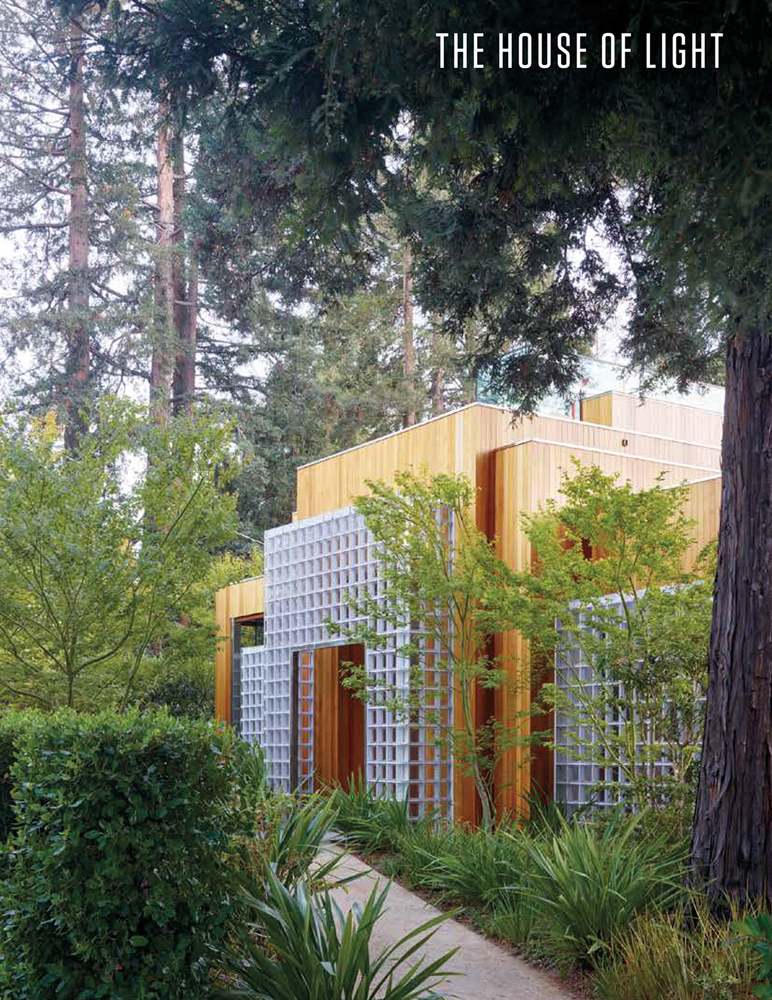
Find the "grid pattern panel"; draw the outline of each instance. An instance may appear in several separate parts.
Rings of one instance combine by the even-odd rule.
[[[564,803],[570,811],[591,802],[600,807],[609,808],[619,804],[621,793],[610,786],[621,786],[629,783],[620,766],[602,765],[603,749],[598,747],[597,755],[590,747],[581,750],[582,757],[593,756],[595,760],[577,759],[576,755],[568,752],[572,732],[582,741],[597,747],[600,741],[597,728],[588,721],[577,724],[576,718],[567,711],[556,710],[554,718],[555,751],[554,756],[554,797],[556,801]],[[601,679],[581,648],[569,639],[555,654],[555,684],[567,697],[576,712],[581,712],[581,700],[576,691],[579,685],[590,698],[597,698],[605,688],[617,697],[622,693],[621,686]],[[609,708],[605,720],[605,727],[619,734],[623,731],[624,722],[616,708]],[[658,777],[670,772],[670,763],[664,758],[650,764],[649,769]],[[609,606],[616,606],[621,615],[621,602],[618,595],[611,595],[603,600]],[[579,609],[574,609],[574,616],[581,628],[590,628]],[[653,743],[653,734],[644,732],[638,746]],[[625,599],[629,606],[635,599],[629,594]],[[669,708],[665,704],[662,709],[665,714]]]
[[[294,770],[299,783],[313,773],[313,649],[337,644],[323,625],[326,619],[348,627],[358,621],[346,601],[346,594],[378,596],[382,583],[378,577],[377,549],[361,515],[349,508],[265,532],[265,645],[244,650],[243,673],[242,736],[259,740],[266,754],[269,779],[274,787],[289,790]],[[366,705],[366,783],[383,793],[410,798],[415,815],[434,807],[449,815],[452,808],[452,773],[447,754],[438,747],[426,719],[400,720],[388,709],[384,684],[404,692],[410,682],[410,664],[397,650],[409,638],[382,621],[371,623],[385,638],[385,648],[364,651],[367,670],[374,677],[373,702]],[[446,675],[434,670],[430,685],[438,690],[435,699],[449,718],[453,700]],[[297,689],[293,691],[293,654],[306,654],[298,657]],[[295,729],[292,723],[293,704],[298,709]],[[295,735],[298,758],[292,761]]]
[[[297,784],[300,791],[313,791],[314,758],[313,753],[314,729],[314,663],[313,650],[304,650],[297,654],[297,730],[298,734],[297,763]]]
[[[241,719],[240,732],[243,737],[251,742],[262,744],[262,676],[263,646],[253,646],[241,648]]]

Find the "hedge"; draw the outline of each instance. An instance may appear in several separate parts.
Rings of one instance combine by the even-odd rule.
[[[14,744],[14,739],[21,726],[22,721],[25,717],[24,713],[11,712],[0,715],[0,841],[4,842],[8,837],[12,829],[14,818],[11,769],[16,754]]]
[[[172,718],[165,714],[80,716],[67,712],[51,716],[27,715],[17,738],[16,760],[12,766],[17,827],[10,841],[10,865],[0,892],[4,916],[3,943],[6,1000],[191,1000],[208,995],[208,951],[221,941],[234,906],[226,855],[232,837],[249,829],[254,768],[245,767],[250,752],[230,732],[218,733],[211,724]]]

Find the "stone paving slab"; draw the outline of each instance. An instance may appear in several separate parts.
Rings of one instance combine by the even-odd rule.
[[[437,989],[447,1000],[574,1000],[576,995],[560,985],[552,975],[531,966],[515,955],[456,920],[450,919],[440,924],[424,952],[412,957],[411,963],[424,955],[430,961],[455,948],[459,949],[448,965],[448,970],[459,974],[447,977]],[[391,946],[407,932],[441,913],[438,909],[396,883],[392,883],[382,917],[375,925],[372,940],[373,950],[376,954]],[[358,874],[358,878],[333,890],[332,895],[345,914],[355,902],[363,906],[376,883],[385,886],[389,880],[352,855],[345,854],[335,871],[338,878]]]

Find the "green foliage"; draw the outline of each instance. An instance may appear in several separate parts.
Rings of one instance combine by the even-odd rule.
[[[333,792],[333,800],[336,812],[335,827],[344,834],[346,842],[366,853],[393,851],[400,838],[412,830],[415,825],[425,826],[433,821],[431,816],[422,817],[419,821],[411,819],[407,796],[401,800],[385,795],[380,795],[363,781],[361,774],[356,778],[351,778],[348,789],[338,788]]]
[[[681,487],[638,490],[595,467],[582,467],[577,461],[574,476],[564,475],[560,491],[562,502],[550,501],[537,515],[525,519],[526,533],[539,559],[534,573],[509,573],[485,596],[486,612],[496,621],[506,618],[531,640],[531,650],[545,662],[553,662],[570,688],[570,696],[555,684],[543,685],[541,703],[569,718],[564,747],[574,759],[597,763],[610,774],[617,767],[624,782],[605,780],[598,789],[611,788],[612,795],[632,798],[638,806],[675,807],[687,825],[695,769],[694,764],[701,740],[712,602],[712,567],[703,565],[686,574],[681,566],[692,539],[692,524],[682,513],[687,491]],[[598,694],[573,669],[573,650],[578,650],[584,663],[592,663],[602,686]],[[671,761],[668,773],[656,766],[664,757]],[[588,739],[588,726],[596,736]]]
[[[638,916],[613,939],[593,977],[597,994],[604,1000],[745,1000],[750,1000],[752,985],[759,973],[759,959],[736,940],[732,926],[712,913],[708,901],[695,893],[688,901],[665,913],[652,911]],[[733,914],[738,915],[737,907],[732,906]]]
[[[246,895],[253,925],[258,927],[267,944],[267,949],[245,929],[239,948],[225,954],[226,969],[237,982],[232,988],[215,990],[214,995],[222,1000],[235,1000],[239,997],[257,1000],[396,1000],[440,1000],[432,988],[453,951],[429,963],[416,962],[404,973],[400,968],[421,950],[433,933],[433,929],[450,915],[441,915],[412,930],[391,947],[376,955],[370,953],[372,934],[386,904],[388,888],[380,890],[376,885],[361,912],[350,911],[345,918],[327,892],[311,897],[303,882],[289,891],[272,871],[268,871],[264,899]]]
[[[754,991],[755,996],[767,1000],[772,999],[772,918],[767,912],[749,916],[735,925],[735,929],[742,935],[751,951],[755,953],[760,961],[760,982]]]
[[[167,622],[163,642],[145,662],[135,698],[140,707],[165,706],[171,714],[203,719],[213,718],[215,709],[214,645],[225,637],[216,635],[215,604],[216,592],[232,583],[263,574],[263,554],[255,546],[247,556],[240,556],[228,551],[221,553],[211,560],[205,577],[191,587],[185,607],[185,614]]]
[[[512,887],[527,898],[538,913],[540,930],[554,959],[564,965],[597,961],[599,952],[608,946],[614,935],[630,923],[635,915],[651,905],[665,906],[675,901],[680,893],[685,858],[667,850],[663,843],[655,841],[642,842],[633,840],[634,822],[620,832],[611,823],[599,836],[589,825],[565,821],[561,831],[543,842],[530,841],[526,846],[532,869],[527,884]]]
[[[152,707],[165,707],[171,716],[205,720],[214,718],[215,703],[214,680],[211,669],[200,672],[198,677],[179,673],[174,677],[159,678],[145,694],[139,704],[142,709]]]
[[[402,336],[402,261],[393,254],[363,289],[332,302],[309,302],[307,316],[289,318],[266,333],[271,321],[262,305],[255,321],[268,367],[257,398],[238,409],[239,441],[245,459],[237,480],[239,510],[244,532],[260,537],[261,531],[289,521],[296,504],[296,467],[400,429],[406,412],[413,411],[420,417],[428,412],[431,378],[441,368],[441,406],[446,409],[463,399],[458,377],[458,359],[452,345],[431,326],[415,324],[416,372],[412,385],[404,373]]]
[[[149,424],[146,411],[130,404],[107,400],[91,413],[92,430],[73,456],[59,448],[57,428],[50,422],[0,428],[0,583],[4,598],[0,612],[0,690],[13,702],[51,708],[63,705],[87,709],[118,703],[125,706],[154,653],[185,643],[185,659],[207,661],[216,645],[214,625],[193,623],[194,590],[208,576],[212,553],[231,538],[235,502],[221,491],[227,479],[228,428],[205,417],[177,419],[170,427]],[[146,455],[147,466],[136,468]]]
[[[325,840],[330,835],[336,815],[335,806],[331,800],[314,796],[304,801],[275,794],[264,796],[258,804],[254,817],[254,827],[248,834],[238,839],[235,859],[244,875],[249,877],[253,892],[259,892],[259,887],[266,882],[269,870],[273,872],[284,886],[291,889],[303,880],[312,881],[314,885],[323,884],[337,863],[337,858],[314,865],[313,881],[309,873]]]
[[[507,835],[501,829],[494,832],[454,828],[438,846],[436,852],[423,850],[423,868],[418,876],[420,884],[438,893],[441,898],[492,910],[502,904],[506,895],[505,889],[515,878],[521,878],[528,865],[528,855],[524,848],[526,839],[519,834]]]
[[[0,842],[5,842],[9,836],[14,824],[14,808],[12,791],[13,787],[12,766],[16,757],[16,741],[24,725],[25,713],[11,713],[0,714]]]
[[[234,906],[226,854],[235,835],[246,832],[258,795],[251,752],[229,730],[218,734],[208,724],[133,713],[84,715],[63,711],[53,715],[26,716],[17,741],[17,757],[12,769],[18,828],[12,841],[8,875],[2,886],[3,946],[9,994],[16,1000],[76,996],[84,1000],[183,1000],[207,996],[208,948],[221,939]]]
[[[390,639],[372,623],[385,622],[410,638],[396,650],[412,664],[408,689],[380,682],[361,667],[352,667],[343,683],[364,700],[377,698],[400,718],[425,725],[428,737],[464,771],[472,776],[482,804],[483,826],[491,827],[494,814],[492,783],[494,768],[505,752],[522,742],[518,718],[508,727],[492,718],[479,725],[473,714],[475,688],[499,688],[510,681],[506,665],[494,661],[485,653],[490,637],[507,624],[492,608],[484,620],[477,614],[480,596],[508,569],[496,555],[493,545],[476,526],[474,515],[475,491],[465,476],[446,474],[429,476],[407,471],[396,474],[394,484],[367,481],[371,494],[357,498],[354,506],[364,517],[378,547],[380,589],[378,594],[347,592],[346,601],[361,622],[349,628],[326,622],[330,634],[341,634],[372,649],[383,648]],[[461,722],[456,724],[449,697],[451,686],[460,707]]]

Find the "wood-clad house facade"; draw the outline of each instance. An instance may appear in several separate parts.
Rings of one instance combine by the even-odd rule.
[[[292,524],[265,533],[266,575],[220,590],[215,608],[222,641],[215,661],[217,717],[240,724],[245,738],[258,739],[265,749],[273,782],[286,787],[346,780],[361,769],[368,782],[381,789],[414,798],[417,808],[434,807],[473,823],[478,813],[472,780],[435,753],[428,740],[406,725],[401,729],[377,706],[355,704],[338,683],[339,663],[355,661],[391,680],[401,677],[397,658],[334,641],[322,626],[325,619],[346,620],[345,588],[368,585],[377,572],[362,523],[349,505],[366,490],[366,480],[392,481],[396,472],[408,469],[465,474],[477,489],[477,522],[509,565],[517,569],[529,567],[533,553],[522,529],[522,517],[557,495],[563,472],[571,471],[573,457],[646,489],[663,473],[665,484],[690,483],[688,511],[698,524],[693,553],[717,535],[720,490],[721,415],[701,408],[610,392],[581,401],[580,419],[539,415],[515,421],[506,409],[477,403],[299,468],[297,475],[297,511]],[[532,784],[552,788],[551,755],[544,753],[530,761],[513,749],[496,774],[497,803],[504,810],[518,809]],[[480,695],[479,712],[521,724],[532,693],[515,683]],[[496,651],[505,663],[522,662],[528,651],[521,636],[511,632],[496,637]],[[263,621],[263,646],[245,646],[242,631]]]

